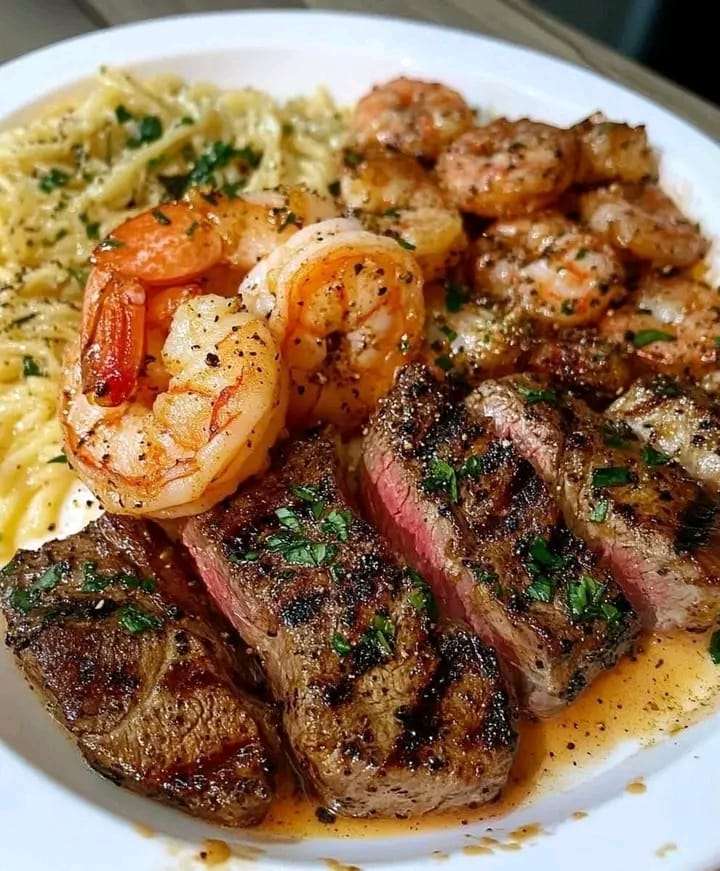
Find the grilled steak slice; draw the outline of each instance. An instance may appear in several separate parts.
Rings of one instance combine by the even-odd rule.
[[[611,665],[627,648],[638,626],[634,615],[613,580],[584,545],[566,529],[547,487],[507,441],[496,438],[491,422],[473,419],[447,386],[438,384],[424,366],[413,366],[404,370],[372,419],[363,447],[363,488],[369,509],[382,530],[430,582],[443,607],[456,616],[465,615],[475,630],[494,646],[513,670],[524,709],[538,716],[549,715],[575,696],[602,668]]]
[[[717,499],[706,494],[677,464],[660,462],[645,450],[629,428],[592,412],[584,403],[546,388],[526,376],[513,376],[497,381],[487,381],[470,397],[469,406],[494,420],[500,437],[509,437],[547,483],[555,487],[566,521],[573,531],[606,558],[629,599],[649,623],[664,629],[672,627],[700,628],[708,626],[716,616],[720,602],[720,560]]]
[[[639,438],[683,466],[688,473],[713,493],[720,492],[720,404],[699,387],[665,376],[656,376],[639,380],[607,410],[609,415],[626,423]]]
[[[164,534],[141,521],[106,515],[75,536],[44,545],[40,550],[22,552],[1,572],[0,593],[8,627],[6,639],[24,673],[40,693],[53,715],[72,733],[89,764],[106,777],[137,792],[164,801],[211,822],[235,826],[256,824],[264,817],[274,793],[268,745],[272,726],[270,708],[242,689],[236,657],[225,639],[229,627],[209,609],[202,586],[186,574]]]
[[[494,653],[464,628],[433,629],[428,588],[397,565],[373,529],[352,511],[340,487],[334,448],[324,436],[315,435],[286,447],[279,455],[273,471],[228,502],[188,522],[184,535],[210,592],[247,641],[260,654],[273,694],[282,703],[285,729],[302,773],[323,802],[335,811],[350,815],[410,815],[493,798],[506,780],[516,744],[512,705]]]

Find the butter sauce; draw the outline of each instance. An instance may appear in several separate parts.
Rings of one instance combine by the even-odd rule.
[[[433,814],[414,820],[383,819],[370,821],[339,818],[322,823],[316,814],[317,804],[289,790],[280,795],[257,831],[260,837],[278,838],[329,837],[351,838],[392,836],[448,828],[503,816],[549,792],[577,781],[582,768],[600,764],[622,742],[631,740],[646,745],[680,731],[713,711],[720,700],[720,667],[713,664],[708,653],[709,633],[680,632],[667,635],[645,635],[637,644],[635,653],[601,676],[573,704],[548,721],[521,723],[520,748],[508,783],[500,799],[486,806]],[[478,853],[492,851],[493,845],[481,843],[469,848]],[[644,785],[638,778],[627,790],[642,793]],[[533,836],[541,832],[534,826],[525,827]]]

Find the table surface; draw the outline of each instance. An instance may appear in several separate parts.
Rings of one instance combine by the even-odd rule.
[[[720,140],[720,109],[542,12],[523,0],[336,0],[330,3],[319,0],[168,0],[0,0],[0,62],[64,38],[117,24],[181,13],[249,8],[315,8],[376,13],[432,22],[487,34],[531,47],[592,69],[646,95]]]

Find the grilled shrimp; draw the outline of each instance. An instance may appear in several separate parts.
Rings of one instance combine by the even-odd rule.
[[[610,246],[561,214],[549,212],[533,217],[495,223],[490,229],[488,235],[477,240],[473,273],[475,290],[506,302],[519,304],[530,316],[562,328],[589,324],[599,319],[610,304],[624,294],[622,265]]]
[[[392,384],[396,369],[412,356],[420,344],[424,315],[421,272],[416,260],[393,239],[365,231],[356,219],[335,219],[303,229],[250,272],[239,289],[247,310],[268,316],[268,326],[279,345],[290,372],[291,385],[288,423],[296,427],[326,420],[347,431],[362,421]]]
[[[703,257],[707,249],[707,243],[697,225],[688,220],[671,200],[655,184],[625,185],[615,183],[607,187],[585,193],[579,198],[582,218],[592,230],[602,235],[621,251],[640,260],[650,261],[655,266],[688,267]]]
[[[720,333],[720,315],[717,292],[706,285],[685,276],[663,276],[652,273],[643,278],[634,299],[604,318],[600,325],[601,334],[613,342],[626,345],[629,352],[650,370],[675,375],[700,377],[709,376],[717,370],[720,357],[716,338]]]
[[[633,183],[657,179],[657,161],[647,139],[645,126],[633,127],[623,123],[608,121],[602,113],[597,113],[571,128],[576,132],[580,147],[579,163],[575,181],[581,184],[595,184],[616,181]]]
[[[574,180],[578,157],[578,143],[574,132],[525,119],[514,122],[501,118],[485,126],[468,131],[455,140],[440,156],[436,168],[440,183],[452,203],[462,210],[490,218],[523,215],[545,207],[558,198]]]
[[[99,405],[83,392],[80,343],[76,343],[66,359],[61,404],[61,417],[65,451],[72,465],[109,511],[165,518],[199,513],[231,493],[243,479],[262,470],[267,464],[268,453],[283,426],[287,399],[287,381],[273,337],[264,321],[240,311],[240,301],[209,294],[190,298],[178,306],[162,349],[162,364],[168,383],[160,391],[156,382],[140,377],[132,398],[112,407]],[[122,334],[106,334],[114,355],[121,354]],[[111,304],[123,306],[120,294]]]
[[[366,228],[376,233],[394,237],[410,248],[421,267],[425,281],[431,281],[444,275],[458,260],[467,243],[460,214],[455,208],[448,206],[442,193],[425,169],[414,158],[395,152],[369,149],[358,159],[346,164],[341,179],[341,196],[348,208],[361,219]]]
[[[401,77],[376,87],[357,102],[350,129],[360,146],[379,144],[415,157],[435,159],[446,145],[474,124],[473,112],[459,93],[442,84]]]
[[[85,289],[81,335],[81,363],[83,390],[99,405],[116,406],[133,397],[144,359],[148,354],[148,343],[157,346],[157,328],[150,343],[146,327],[148,307],[156,314],[151,326],[168,328],[175,308],[183,301],[202,293],[234,294],[243,277],[255,263],[293,235],[302,226],[337,212],[333,202],[298,188],[284,192],[266,192],[235,198],[195,194],[190,202],[172,203],[147,211],[122,223],[97,247],[93,255],[94,266]],[[162,310],[162,325],[156,321]]]

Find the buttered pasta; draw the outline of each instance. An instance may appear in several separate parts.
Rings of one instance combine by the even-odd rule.
[[[300,183],[325,194],[339,176],[339,156],[347,119],[324,91],[280,105],[258,90],[222,90],[209,84],[189,84],[169,75],[142,81],[118,70],[102,70],[86,97],[47,111],[27,126],[0,133],[0,563],[7,561],[17,547],[53,532],[59,509],[77,481],[62,456],[57,413],[58,378],[65,344],[76,335],[89,255],[100,239],[127,218],[161,202],[180,197],[192,187],[220,190],[231,196],[242,192]]]

